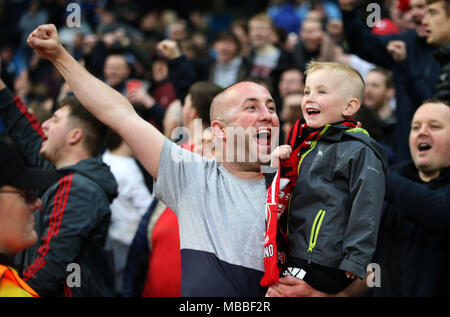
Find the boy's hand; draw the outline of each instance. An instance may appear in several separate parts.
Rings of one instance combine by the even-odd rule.
[[[46,59],[52,62],[56,60],[60,55],[64,51],[60,41],[55,25],[51,24],[45,24],[37,27],[29,36],[27,40],[28,45],[36,51],[41,57]]]
[[[276,148],[271,154],[271,167],[274,168],[278,168],[279,166],[279,160],[284,160],[288,159],[292,151],[292,149],[290,145],[281,145]]]

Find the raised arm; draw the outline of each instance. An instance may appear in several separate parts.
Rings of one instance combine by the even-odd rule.
[[[64,78],[82,105],[98,119],[119,134],[131,148],[134,154],[151,175],[156,179],[158,172],[159,161],[164,139],[163,135],[153,126],[138,116],[130,103],[124,96],[93,76],[72,57],[64,48],[60,42],[56,27],[50,24],[40,26],[33,31],[28,38],[28,44],[42,57],[52,62]]]
[[[365,25],[357,13],[357,10],[362,4],[360,0],[339,0],[339,4],[342,12],[345,38],[349,46],[350,52],[357,55],[367,61],[388,69],[392,68],[394,61],[386,46],[389,41],[398,39],[402,39],[398,34],[392,35],[379,36],[372,33],[366,24]]]

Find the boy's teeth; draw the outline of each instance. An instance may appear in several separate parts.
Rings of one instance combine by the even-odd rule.
[[[307,110],[308,114],[316,113],[320,113],[320,111],[316,109],[309,109]]]

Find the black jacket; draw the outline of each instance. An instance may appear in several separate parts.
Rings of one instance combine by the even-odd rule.
[[[105,249],[105,245],[111,214],[109,206],[117,194],[117,184],[109,168],[103,164],[100,157],[94,157],[60,169],[61,179],[42,194],[42,209],[35,212],[35,227],[40,240],[15,259],[23,265],[23,279],[41,296],[114,296],[114,275]],[[18,97],[15,98],[7,88],[0,92],[0,119],[9,134],[17,144],[22,154],[31,166],[45,168],[54,168],[51,163],[39,155],[42,139],[42,130],[34,116],[29,113]]]
[[[411,122],[414,113],[424,100],[432,96],[440,71],[440,65],[433,57],[436,48],[427,44],[425,38],[420,38],[415,30],[411,30],[397,34],[379,36],[372,33],[357,14],[357,10],[349,11],[342,11],[345,37],[350,49],[350,52],[357,55],[367,61],[390,70],[394,73],[394,83],[396,91],[397,106],[396,111],[396,116],[398,120],[395,133],[396,134],[394,151],[398,162],[410,159],[410,155],[408,142]],[[401,62],[396,62],[388,52],[386,46],[390,40],[400,40],[406,42],[407,52],[407,58]]]
[[[386,178],[386,187],[385,206],[380,226],[379,239],[373,262],[380,264],[381,274],[381,287],[375,287],[368,292],[374,296],[450,296],[448,268],[450,264],[450,255],[448,248],[450,237],[450,167],[443,169],[440,176],[427,183],[420,180],[417,169],[412,162],[407,162],[394,168]]]
[[[440,75],[439,80],[436,86],[434,97],[440,99],[450,102],[450,43],[446,43],[448,44],[441,48],[434,55],[441,65],[442,66],[442,70]]]

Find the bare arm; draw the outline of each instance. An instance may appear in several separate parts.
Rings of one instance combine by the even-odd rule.
[[[152,176],[156,179],[158,174],[159,161],[164,139],[163,135],[153,126],[138,116],[130,103],[124,96],[93,76],[72,57],[63,47],[60,43],[55,25],[41,25],[32,32],[28,39],[28,44],[42,57],[52,62],[67,82],[77,98],[83,105],[87,109],[98,119],[118,133],[130,147],[138,159]]]

